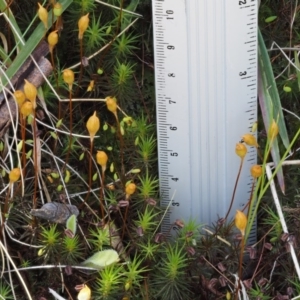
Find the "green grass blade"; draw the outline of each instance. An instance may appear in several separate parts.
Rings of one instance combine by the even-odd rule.
[[[258,40],[259,44],[258,49],[258,61],[260,69],[262,81],[262,88],[267,91],[264,91],[269,93],[270,97],[269,99],[263,98],[260,101],[261,105],[265,105],[266,110],[265,110],[269,118],[269,123],[265,122],[265,126],[267,123],[266,129],[268,129],[270,122],[274,118],[278,123],[279,129],[279,133],[285,148],[288,148],[290,142],[289,141],[288,135],[286,127],[284,120],[283,113],[280,100],[278,91],[273,72],[269,56],[262,36],[260,30],[258,30]]]
[[[130,16],[130,14],[124,14],[122,20],[121,30],[124,30],[132,21],[136,16]],[[135,12],[138,5],[140,1],[141,0],[131,0],[130,4],[125,8],[128,12],[129,11]]]
[[[298,69],[296,69],[297,78],[298,88],[300,92],[300,73],[299,68],[300,70],[300,65],[297,51],[294,51],[295,62],[295,66],[296,65]]]
[[[262,73],[259,67],[258,78],[258,93],[261,110],[264,122],[265,128],[267,129],[273,118],[272,116],[270,117],[267,111],[267,107],[266,103],[271,103],[271,97],[268,91],[268,89],[265,89],[263,85],[262,74]],[[271,153],[273,160],[277,166],[281,159],[279,149],[278,143],[278,139],[275,139],[272,144]],[[280,187],[282,192],[285,193],[285,186],[283,173],[283,169],[281,167],[278,171],[277,175],[278,183]]]
[[[44,37],[46,32],[45,33],[45,28],[43,24],[40,22],[39,24],[26,42],[24,47],[23,47],[10,66],[7,70],[6,74],[10,80],[16,73],[19,70],[23,63],[30,55],[36,47]],[[61,2],[63,11],[74,1],[72,0],[62,0]],[[6,78],[3,78],[2,81],[4,86],[8,83]],[[51,21],[52,18],[49,18],[48,25],[49,29],[52,26]],[[53,12],[49,11],[49,15],[53,14],[51,13]],[[0,92],[2,91],[2,87],[0,87]],[[57,20],[56,19],[55,17],[53,21]]]
[[[0,45],[0,58],[1,60],[6,62],[6,64],[9,64],[7,65],[11,64],[11,61],[8,56],[4,49],[4,47],[3,49]]]
[[[7,8],[8,3],[4,0],[0,0],[0,11],[3,12],[7,16],[11,23],[14,28],[14,30],[12,30],[14,36],[16,41],[20,40],[19,39],[18,36],[19,34],[19,37],[22,37],[22,34],[18,25],[11,10]],[[18,45],[20,49],[22,48],[22,44],[21,43]]]
[[[258,31],[259,46],[258,51],[259,72],[258,77],[258,93],[260,106],[265,127],[267,132],[273,119],[276,121],[279,127],[279,133],[284,144],[287,149],[290,144],[283,116],[282,109],[276,84],[272,68],[268,54],[260,31]],[[278,143],[278,139],[275,139],[272,144],[271,153],[273,160],[277,166],[280,161],[280,155]],[[282,167],[278,171],[277,176],[278,182],[282,192],[285,193],[285,188],[283,172]]]

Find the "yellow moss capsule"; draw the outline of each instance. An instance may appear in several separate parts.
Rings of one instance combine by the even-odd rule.
[[[126,191],[126,196],[130,196],[130,195],[134,194],[134,193],[136,189],[136,185],[134,183],[130,183],[126,186],[125,193]]]
[[[25,101],[27,102],[24,102],[20,109],[20,111],[23,116],[23,118],[25,118],[30,115],[33,111],[33,106],[31,102],[29,101]]]
[[[26,159],[29,159],[32,155],[32,149],[30,149],[26,154]]]
[[[243,236],[245,235],[245,231],[247,224],[247,217],[242,211],[238,210],[236,211],[235,220],[235,225],[240,231]]]
[[[96,158],[97,163],[102,167],[102,171],[104,171],[106,169],[106,165],[108,160],[108,158],[107,154],[103,151],[97,151]]]
[[[255,178],[257,178],[261,176],[262,174],[262,167],[259,165],[253,165],[250,170],[251,176]]]
[[[17,103],[20,108],[21,106],[24,102],[26,98],[25,93],[24,95],[23,91],[19,90],[17,90],[14,92],[14,96]]]
[[[53,183],[54,182],[51,176],[47,176],[48,181],[51,183]]]
[[[38,4],[39,8],[38,10],[38,14],[39,18],[43,23],[46,29],[48,28],[48,13],[46,9],[39,3]]]
[[[241,158],[244,158],[246,156],[247,152],[247,147],[242,143],[237,143],[235,149],[236,154]]]
[[[112,162],[110,166],[110,172],[113,173],[114,171],[114,163]]]
[[[57,186],[56,190],[59,192],[61,192],[63,188],[63,184],[62,186],[61,184]]]
[[[18,153],[22,150],[23,146],[23,140],[21,140],[17,145],[17,151]]]
[[[253,123],[251,130],[253,133],[257,131],[258,124],[257,121]]]
[[[66,169],[66,174],[64,179],[65,183],[68,183],[70,180],[70,175],[71,175],[69,171],[67,170]]]
[[[38,256],[42,256],[44,254],[45,250],[46,249],[42,248],[38,250]]]
[[[93,141],[95,135],[99,129],[100,127],[100,121],[98,117],[96,115],[96,110],[93,115],[89,118],[86,124],[87,129],[89,133],[91,141]]]
[[[245,134],[242,136],[242,140],[249,146],[253,146],[257,148],[258,148],[258,145],[256,139],[252,134],[248,133],[249,134]]]
[[[79,19],[78,24],[79,33],[78,38],[81,40],[83,37],[84,32],[85,32],[88,27],[89,23],[89,13],[83,16]]]
[[[88,92],[90,92],[94,90],[94,80],[91,80],[87,89]]]
[[[25,78],[24,91],[25,95],[28,100],[32,103],[34,110],[36,107],[36,102],[37,90],[35,86],[27,80]]]
[[[110,190],[115,190],[115,186],[112,184],[108,185],[105,186]]]
[[[279,131],[278,125],[277,124],[273,118],[273,120],[271,126],[269,128],[268,133],[268,137],[271,141],[272,140],[278,135]]]
[[[69,69],[65,69],[63,72],[63,78],[64,82],[68,84],[69,86],[69,90],[72,90],[72,86],[74,81],[74,73],[73,71]]]
[[[63,11],[62,12],[62,7],[61,3],[58,2],[54,4],[53,12],[56,17],[62,16],[61,15]]]
[[[20,168],[15,168],[11,170],[9,174],[9,179],[11,184],[19,180],[21,173],[21,172]]]
[[[226,300],[231,300],[231,294],[228,290],[226,293]]]
[[[292,88],[288,86],[285,85],[283,88],[283,89],[286,93],[290,93],[292,90]]]
[[[88,286],[84,284],[84,286],[79,292],[77,298],[79,300],[90,300],[91,298],[91,290]]]
[[[92,178],[93,181],[96,181],[98,177],[98,173],[95,173]]]
[[[53,49],[58,42],[58,37],[57,30],[53,31],[48,35],[48,36],[47,40],[49,45],[50,51],[51,53],[53,50]]]
[[[129,280],[127,281],[126,282],[124,287],[126,292],[127,291],[131,288],[132,285],[130,280]],[[125,296],[123,299],[124,300]]]
[[[106,97],[105,101],[106,100],[107,109],[113,113],[116,114],[117,110],[117,106],[116,99],[112,97]]]

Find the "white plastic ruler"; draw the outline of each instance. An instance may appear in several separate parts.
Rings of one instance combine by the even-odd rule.
[[[225,216],[229,206],[240,162],[235,153],[235,146],[243,134],[250,132],[257,115],[257,0],[153,0],[153,17],[158,137],[160,192],[162,206],[167,207],[171,201],[170,209],[162,225],[162,232],[167,233],[176,219],[195,219],[200,223],[210,224]],[[249,149],[238,186],[232,211],[230,217],[234,216],[236,209],[241,209],[249,199],[252,181],[250,174],[250,166],[256,162],[256,150]],[[253,233],[248,239],[255,238],[255,227]]]

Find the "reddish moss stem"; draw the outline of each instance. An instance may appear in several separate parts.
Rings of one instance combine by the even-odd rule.
[[[235,184],[232,197],[231,202],[229,208],[225,217],[225,221],[227,219],[232,207],[234,200],[237,187],[237,186],[240,176],[243,164],[244,158],[241,158],[240,166],[239,169]]]
[[[93,141],[92,139],[90,145],[90,149],[89,166],[89,177],[88,192],[83,203],[83,204],[86,203],[89,197],[91,189],[92,181],[92,157],[93,145]]]
[[[37,157],[37,139],[36,134],[37,136],[36,127],[37,126],[36,119],[36,110],[34,110],[34,119],[33,126],[34,144],[34,172],[35,170],[34,178],[34,186],[33,203],[33,209],[37,208],[36,207],[37,202],[36,198],[37,192],[37,185],[38,183],[37,178],[38,174]]]
[[[242,268],[243,260],[243,256],[245,245],[245,237],[246,236],[242,235],[241,246],[239,259],[239,263],[238,280],[238,284],[235,295],[235,300],[238,300],[238,294],[241,287]]]
[[[103,220],[104,218],[104,184],[105,174],[103,170],[102,173],[100,180],[100,186],[101,184],[100,193],[100,204],[101,216]]]
[[[69,129],[70,133],[69,137],[69,141],[68,150],[65,162],[64,169],[68,163],[71,150],[72,144],[72,134],[73,126],[72,105],[72,91],[73,90],[69,89],[69,111],[70,115],[69,122],[70,122]]]
[[[25,122],[24,118],[23,118],[20,113],[21,130],[22,147],[22,160],[21,158],[22,163],[22,167],[23,177],[25,177],[26,173],[26,165],[25,144]]]

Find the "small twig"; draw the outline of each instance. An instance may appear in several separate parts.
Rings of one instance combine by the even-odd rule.
[[[32,300],[32,298],[26,285],[26,284],[23,279],[18,269],[14,263],[11,257],[6,248],[0,240],[0,245],[1,249],[5,252],[6,256],[12,265],[13,266],[13,270],[9,270],[4,272],[5,273],[12,272],[16,272],[18,275],[20,281],[23,286],[26,293],[29,299]]]
[[[70,135],[70,132],[64,131],[59,129],[55,127],[53,127],[48,124],[41,121],[37,119],[37,123],[38,123],[52,130],[66,135]],[[74,137],[76,137],[86,139],[90,139],[90,136],[86,135],[74,134],[71,135]],[[101,136],[95,136],[95,138],[99,138]]]
[[[62,268],[66,268],[70,266],[68,265],[41,265],[37,266],[33,266],[21,268],[16,268],[10,271],[12,272],[26,271],[42,269],[51,269]],[[99,271],[98,269],[90,267],[80,266],[76,266],[72,265],[73,270],[74,269],[90,271]],[[9,271],[4,271],[4,273],[8,273]]]
[[[201,256],[201,259],[205,260],[214,270],[222,276],[233,286],[234,286],[234,283],[227,277],[222,273],[213,265],[203,256]]]
[[[168,204],[168,205],[165,210],[163,215],[160,220],[155,230],[154,231],[152,236],[151,239],[154,237],[158,229],[159,229],[162,222],[165,217],[165,216],[167,213],[168,212],[173,200],[174,200],[176,192],[176,190],[175,190]]]
[[[7,235],[8,233],[9,238],[15,242],[27,247],[32,248],[34,248],[39,249],[44,247],[42,245],[38,245],[28,244],[20,241],[16,239],[11,235],[14,234],[8,226],[6,222],[5,223],[5,228]]]
[[[201,228],[210,234],[215,236],[215,237],[229,246],[233,248],[233,246],[226,240],[222,238],[218,235],[217,235],[211,231],[206,228]]]
[[[279,45],[275,42],[273,42],[271,47],[273,50],[273,45],[276,45],[278,50],[280,51],[287,60],[289,64],[291,64],[296,70],[300,71],[300,70],[292,61],[285,53],[284,50],[283,52],[281,47],[279,47]]]
[[[266,164],[266,172],[268,179],[270,183],[270,187],[274,201],[281,224],[283,232],[288,234],[288,229],[286,224],[282,210],[277,193],[275,185],[273,178],[273,175],[271,169],[270,164]],[[300,268],[296,253],[292,241],[288,239],[287,241],[290,247],[291,254],[294,264],[298,278],[299,280],[300,278]]]

